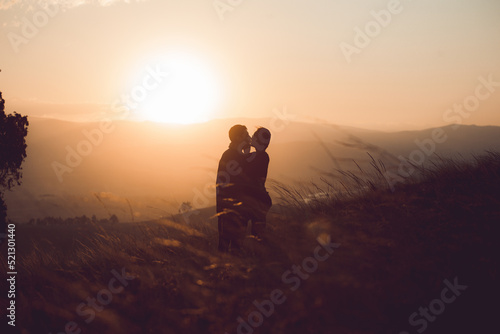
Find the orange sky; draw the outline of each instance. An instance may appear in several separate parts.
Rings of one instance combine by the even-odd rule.
[[[29,115],[81,121],[111,117],[186,123],[226,117],[271,117],[273,109],[285,107],[299,119],[308,120],[319,119],[340,124],[387,130],[425,128],[460,121],[467,124],[500,125],[500,2],[496,0],[444,0],[326,1],[273,0],[265,1],[159,0],[131,1],[111,0],[89,1],[55,1],[47,8],[48,1],[0,1],[0,88],[7,102],[7,110]]]

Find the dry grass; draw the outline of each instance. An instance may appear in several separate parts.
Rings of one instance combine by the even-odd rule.
[[[18,226],[18,327],[22,333],[60,333],[69,321],[74,321],[86,333],[237,333],[238,317],[246,319],[255,309],[253,301],[267,299],[274,289],[284,290],[287,300],[254,332],[264,333],[398,333],[403,330],[416,333],[408,324],[409,315],[439,296],[444,280],[456,277],[469,288],[455,303],[448,305],[445,312],[436,322],[430,323],[426,333],[460,333],[485,332],[494,324],[496,310],[488,302],[495,301],[500,271],[498,238],[500,215],[500,154],[490,153],[469,163],[441,159],[431,168],[422,169],[393,192],[389,188],[383,175],[385,168],[383,163],[372,158],[372,170],[353,173],[336,171],[333,179],[326,174],[323,183],[295,188],[275,184],[275,189],[285,204],[275,206],[269,216],[268,244],[256,247],[253,239],[247,239],[247,253],[241,257],[217,254],[217,222],[208,215],[195,215],[189,225],[176,218],[134,224],[71,226]],[[341,244],[340,248],[294,291],[282,279],[283,273],[312,255],[317,244],[316,237],[330,235],[333,241]],[[122,268],[135,277],[91,322],[76,312],[78,305],[107,287],[114,269],[120,272]],[[0,270],[6,271],[5,259],[1,259]]]

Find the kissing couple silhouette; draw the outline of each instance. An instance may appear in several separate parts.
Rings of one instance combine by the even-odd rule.
[[[251,138],[245,125],[238,124],[231,127],[229,131],[230,144],[228,149],[223,153],[218,166],[216,185],[216,208],[218,220],[219,243],[217,248],[221,252],[239,252],[245,235],[248,222],[251,221],[251,233],[260,242],[264,236],[266,225],[266,215],[272,205],[272,201],[265,186],[270,158],[266,151],[272,135],[268,129],[259,126]],[[256,151],[251,152],[252,146]]]

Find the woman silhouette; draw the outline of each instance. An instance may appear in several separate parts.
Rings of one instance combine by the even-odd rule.
[[[268,167],[270,160],[269,156],[266,150],[269,145],[271,137],[270,131],[266,128],[260,127],[255,132],[252,137],[251,144],[256,151],[248,155],[247,162],[244,166],[244,172],[247,178],[248,184],[248,196],[246,201],[244,201],[249,217],[252,223],[251,230],[253,235],[259,240],[263,237],[266,225],[266,217],[268,212],[272,205],[272,201],[266,189],[265,184],[268,172]]]

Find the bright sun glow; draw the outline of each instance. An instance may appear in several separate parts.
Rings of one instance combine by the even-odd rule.
[[[173,56],[165,57],[158,66],[161,70],[170,73],[156,89],[150,91],[138,109],[140,119],[158,122],[186,124],[201,122],[209,120],[213,114],[219,96],[218,87],[215,77],[202,62],[190,56],[182,54]]]

